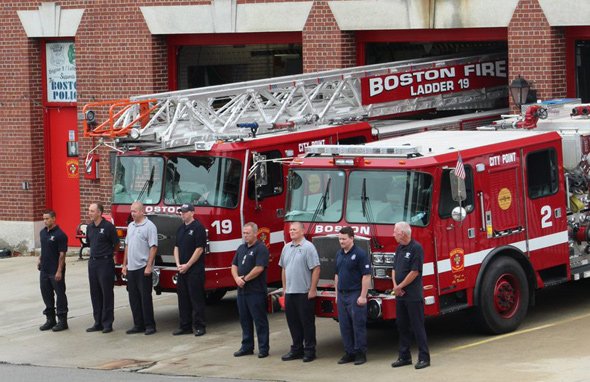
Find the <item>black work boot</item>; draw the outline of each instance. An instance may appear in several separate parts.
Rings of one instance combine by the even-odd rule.
[[[52,329],[56,324],[55,315],[53,314],[47,314],[47,318],[45,323],[41,326],[40,325],[39,330],[44,331],[46,331]]]
[[[59,315],[58,318],[58,323],[54,326],[52,327],[52,331],[55,332],[63,331],[64,330],[68,329],[67,319],[67,315]]]

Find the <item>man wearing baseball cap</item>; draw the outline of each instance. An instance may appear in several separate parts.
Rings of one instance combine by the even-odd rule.
[[[205,269],[204,254],[206,243],[206,233],[204,227],[194,217],[194,206],[189,203],[181,205],[180,211],[183,223],[177,230],[174,251],[174,256],[178,272],[177,290],[179,313],[179,328],[174,331],[173,335],[193,334],[193,329],[195,336],[201,336],[206,333],[205,316],[205,296],[204,292],[205,276]]]

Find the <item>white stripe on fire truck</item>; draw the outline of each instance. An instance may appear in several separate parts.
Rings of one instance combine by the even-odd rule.
[[[557,233],[530,240],[529,243],[529,250],[535,250],[555,245],[567,243],[568,241],[568,231],[565,231]]]
[[[271,232],[270,239],[271,244],[280,243],[280,242],[285,243],[284,240],[284,232],[282,231],[278,231],[274,232]]]
[[[229,240],[211,241],[209,244],[210,252],[233,252],[243,243],[243,239],[231,239]],[[270,244],[280,243],[284,243],[284,235],[283,231],[277,231],[275,232],[271,232],[270,237]]]
[[[529,251],[532,251],[566,243],[568,242],[568,232],[566,231],[556,233],[529,240]],[[488,254],[496,248],[490,248],[478,252],[470,253],[465,255],[464,264],[465,267],[481,264]],[[450,259],[437,261],[438,274],[452,271],[451,270],[451,266]],[[423,271],[424,276],[434,274],[434,270],[433,263],[424,264]],[[524,240],[509,244],[526,253],[526,240]]]

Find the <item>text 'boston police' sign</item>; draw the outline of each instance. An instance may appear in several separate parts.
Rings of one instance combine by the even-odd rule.
[[[46,44],[47,91],[47,102],[76,102],[77,98],[76,89],[76,77],[75,54],[74,42],[52,42]]]

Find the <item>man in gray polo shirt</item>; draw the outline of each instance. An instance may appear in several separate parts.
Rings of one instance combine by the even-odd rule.
[[[152,272],[158,244],[157,230],[155,226],[144,214],[142,203],[136,201],[131,206],[131,213],[133,220],[128,226],[122,272],[127,278],[127,283],[129,298],[134,324],[134,326],[125,333],[130,334],[143,332],[147,335],[155,334],[156,330],[154,317],[152,297]]]
[[[306,240],[304,236],[304,225],[299,222],[292,222],[289,231],[292,241],[283,248],[279,264],[282,268],[282,282],[285,301],[285,312],[292,339],[291,351],[281,357],[283,361],[287,361],[303,358],[303,362],[312,362],[316,357],[315,300],[320,273],[320,263],[317,251],[313,244]]]

